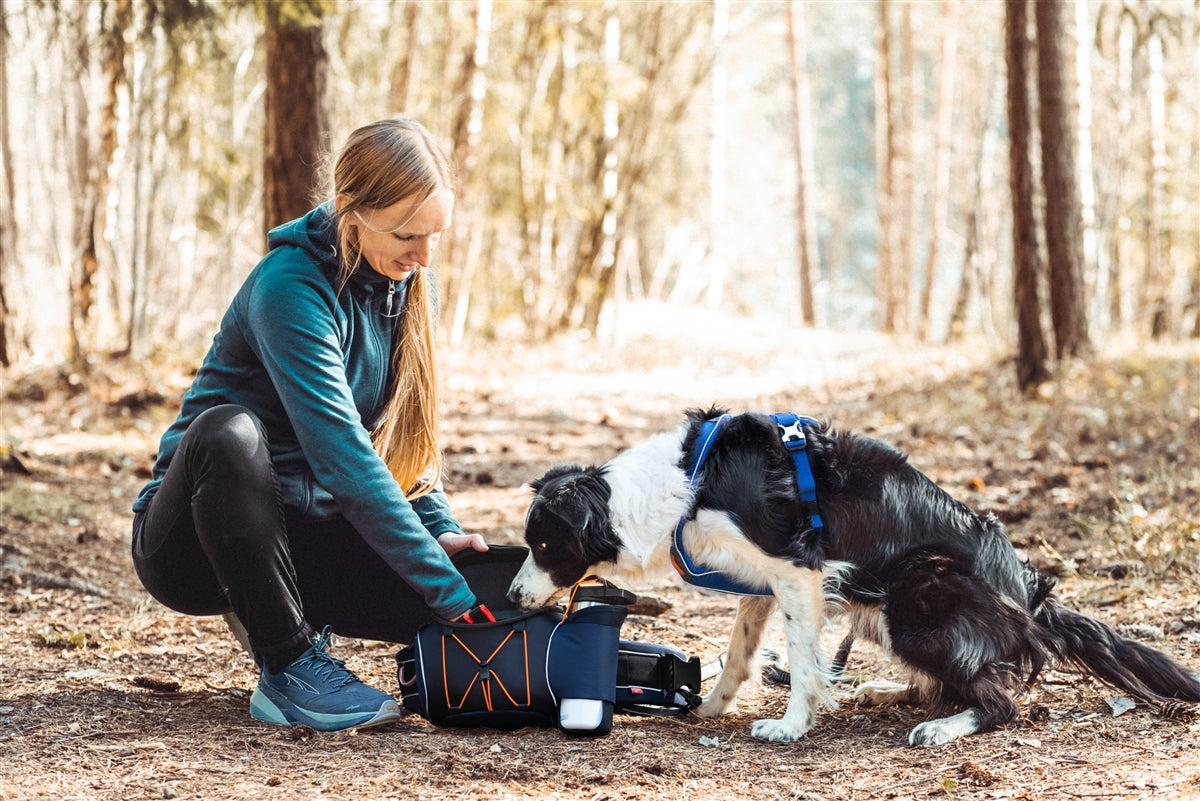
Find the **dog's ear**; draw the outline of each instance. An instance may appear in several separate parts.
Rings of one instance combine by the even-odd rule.
[[[564,464],[552,468],[541,477],[537,479],[532,480],[528,485],[535,493],[539,493],[548,484],[555,479],[565,475],[582,472],[585,468],[577,464]]]
[[[588,504],[580,502],[579,496],[572,494],[560,493],[551,501],[546,504],[547,510],[573,530],[580,531],[585,531],[591,518],[591,512]]]
[[[600,469],[572,467],[553,470],[541,479],[537,489],[538,497],[535,501],[547,512],[553,515],[573,529],[579,531],[586,530],[594,515],[602,514],[607,502],[607,488]]]
[[[706,421],[718,418],[728,413],[728,409],[717,404],[713,404],[707,409],[696,407],[686,409],[684,413],[686,419],[689,424],[693,426]]]

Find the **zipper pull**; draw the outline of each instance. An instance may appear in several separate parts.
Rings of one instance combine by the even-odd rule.
[[[389,283],[386,304],[386,310],[385,315],[389,317],[392,316],[393,298],[396,290],[395,285],[395,281],[389,278]]]

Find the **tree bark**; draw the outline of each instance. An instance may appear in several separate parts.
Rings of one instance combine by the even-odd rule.
[[[328,130],[324,98],[327,58],[322,41],[322,26],[319,19],[313,23],[268,21],[266,33],[265,149],[263,193],[264,235],[275,227],[303,215],[311,209],[317,189],[317,167],[327,146]]]
[[[893,262],[891,303],[893,307],[893,330],[903,333],[912,331],[912,313],[910,291],[914,279],[913,258],[913,237],[916,202],[915,145],[917,71],[914,62],[914,39],[912,29],[913,3],[904,2],[900,4],[900,50],[898,79],[900,95],[897,125],[899,130],[893,155],[896,172],[896,204],[892,212],[897,221],[894,227],[897,245]]]
[[[460,75],[455,95],[462,99],[454,113],[452,155],[461,188],[467,186],[474,165],[477,142],[482,125],[483,104],[486,90],[486,72],[491,36],[492,0],[477,0],[472,12],[472,41],[464,51]],[[447,289],[447,305],[453,312],[450,330],[450,341],[455,344],[462,342],[472,301],[472,286],[478,260],[461,256],[478,248],[482,228],[475,217],[466,214],[467,224],[459,227],[459,234],[445,244],[441,256],[444,263],[456,265],[456,269],[448,272],[445,282]]]
[[[938,85],[934,113],[936,122],[932,149],[934,178],[930,199],[930,225],[919,311],[919,336],[922,341],[928,341],[931,335],[931,310],[934,285],[936,281],[940,240],[946,228],[949,199],[950,140],[953,133],[953,113],[954,77],[957,70],[956,60],[957,46],[954,5],[950,0],[942,0],[941,60],[938,66]]]
[[[0,173],[3,177],[0,187],[0,266],[0,366],[7,367],[11,366],[13,358],[10,341],[10,329],[11,323],[5,288],[8,281],[12,255],[15,251],[16,235],[14,162],[11,145],[9,117],[9,98],[7,68],[8,60],[8,30],[5,4],[0,3]]]
[[[877,242],[877,264],[875,282],[879,326],[885,332],[895,331],[895,309],[892,300],[893,295],[895,252],[894,218],[895,190],[893,177],[894,173],[895,129],[891,90],[889,0],[879,0],[876,65],[874,85],[875,108],[874,113],[876,177],[877,185],[876,199],[878,223]]]
[[[788,48],[790,63],[790,82],[794,109],[793,152],[796,164],[796,223],[802,324],[813,327],[816,323],[813,294],[813,280],[815,244],[815,232],[812,219],[808,182],[810,175],[809,166],[812,162],[810,129],[810,92],[805,44],[806,36],[803,6],[798,5],[794,0],[789,0],[786,7]]]
[[[1089,326],[1103,325],[1103,317],[1097,318],[1102,308],[1096,299],[1102,297],[1101,284],[1104,273],[1101,268],[1096,226],[1097,207],[1092,137],[1092,98],[1093,88],[1091,60],[1092,45],[1087,0],[1074,0],[1075,72],[1078,103],[1077,160],[1080,200],[1082,263],[1084,274],[1085,291],[1089,299],[1088,312]]]
[[[1038,284],[1041,268],[1038,252],[1033,197],[1033,177],[1029,154],[1032,126],[1029,106],[1028,77],[1027,0],[1006,0],[1005,24],[1009,137],[1010,187],[1013,211],[1014,304],[1018,330],[1017,379],[1022,390],[1029,391],[1050,377],[1046,365],[1047,351],[1042,327]]]
[[[1075,143],[1071,104],[1067,95],[1062,43],[1064,36],[1060,15],[1061,7],[1059,0],[1042,0],[1034,3],[1037,29],[1037,74],[1043,183],[1045,195],[1045,230],[1049,272],[1050,310],[1057,358],[1086,356],[1090,351],[1083,280],[1081,218],[1074,157]]]
[[[1175,283],[1175,266],[1170,262],[1168,241],[1170,227],[1162,218],[1169,215],[1168,178],[1164,168],[1168,161],[1166,141],[1166,83],[1163,73],[1163,40],[1156,23],[1152,19],[1146,43],[1146,97],[1150,129],[1146,193],[1145,226],[1145,245],[1146,255],[1143,304],[1150,316],[1150,334],[1155,340],[1177,332],[1178,313],[1176,295],[1172,290]]]
[[[88,23],[89,10],[87,4],[78,4],[72,8],[70,52],[68,56],[69,85],[67,89],[66,144],[69,154],[68,176],[74,203],[72,225],[72,250],[70,266],[69,359],[79,369],[83,364],[95,299],[95,290],[98,267],[96,235],[96,219],[98,202],[98,170],[92,147],[92,135],[87,86],[91,65],[92,44]]]
[[[402,4],[402,13],[399,20],[395,19],[399,5],[394,4],[391,8],[392,24],[392,33],[398,40],[395,46],[398,55],[390,75],[389,98],[392,112],[396,114],[405,114],[407,108],[413,61],[413,54],[417,40],[416,36],[418,15],[421,3],[417,0],[408,0]]]

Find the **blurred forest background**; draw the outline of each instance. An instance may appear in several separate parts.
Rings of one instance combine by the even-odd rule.
[[[645,309],[693,306],[791,327],[878,331],[932,343],[981,334],[1002,352],[1017,354],[1020,381],[1027,386],[1051,374],[1059,357],[1083,354],[1118,333],[1175,340],[1200,335],[1200,5],[1194,0],[780,2],[591,0],[2,0],[0,121],[0,288],[3,310],[1,360],[10,367],[65,366],[82,375],[102,362],[199,355],[241,279],[261,255],[267,228],[299,215],[325,195],[320,158],[363,122],[400,114],[421,119],[452,151],[464,183],[454,226],[439,255],[444,340],[451,346],[482,340],[542,341],[562,332],[608,338]]]
[[[922,709],[860,707],[847,700],[795,747],[764,746],[743,736],[753,717],[783,713],[783,688],[756,687],[740,713],[714,722],[691,717],[630,719],[585,745],[550,730],[506,733],[437,729],[413,716],[364,736],[321,735],[258,725],[247,714],[256,669],[219,619],[175,615],[146,596],[129,562],[130,504],[228,303],[263,251],[266,231],[326,197],[322,160],[357,126],[393,114],[419,118],[452,152],[463,182],[453,224],[434,258],[441,290],[447,491],[464,526],[494,543],[520,542],[531,479],[560,461],[599,462],[676,422],[682,407],[712,404],[809,412],[893,443],[953,496],[1004,521],[1022,555],[1055,576],[1069,604],[1200,668],[1200,0],[393,0],[0,0],[0,639],[0,799],[275,798],[565,799],[759,798],[797,799],[1198,798],[1200,717],[1165,708],[1119,713],[1109,693],[1069,669],[1044,675],[1013,726],[918,754],[903,743]],[[648,589],[674,607],[662,618],[631,615],[628,635],[716,659],[734,606],[666,583]],[[390,645],[356,640],[338,644],[359,676],[388,691],[397,685]],[[897,678],[880,651],[855,647],[854,675]]]

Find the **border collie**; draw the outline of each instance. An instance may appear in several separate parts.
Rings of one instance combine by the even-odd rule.
[[[694,486],[687,474],[703,423],[726,413],[717,408],[687,411],[684,425],[619,454],[603,466],[560,465],[531,483],[534,492],[524,534],[531,553],[509,587],[509,600],[521,606],[545,605],[586,576],[595,575],[618,584],[637,585],[672,573],[672,534],[683,519],[682,540],[693,560],[743,583],[770,589],[770,595],[741,597],[722,675],[696,712],[711,718],[732,711],[739,688],[752,674],[764,625],[777,604],[782,609],[791,682],[790,698],[783,718],[755,720],[751,735],[774,743],[795,741],[812,729],[818,709],[833,705],[830,673],[818,638],[829,615],[847,613],[852,637],[874,641],[907,668],[910,682],[871,681],[858,686],[854,698],[865,703],[915,702],[929,705],[931,716],[908,734],[910,745],[935,745],[1011,722],[1018,714],[1016,698],[1050,660],[1069,662],[1144,702],[1200,701],[1200,676],[1160,652],[1117,635],[1105,624],[1067,609],[1052,591],[1054,581],[1019,558],[1002,524],[991,514],[975,514],[910,465],[903,454],[883,442],[808,421],[803,426],[823,527],[816,531],[798,495],[792,459],[771,416],[753,413],[731,416],[712,441]]]

